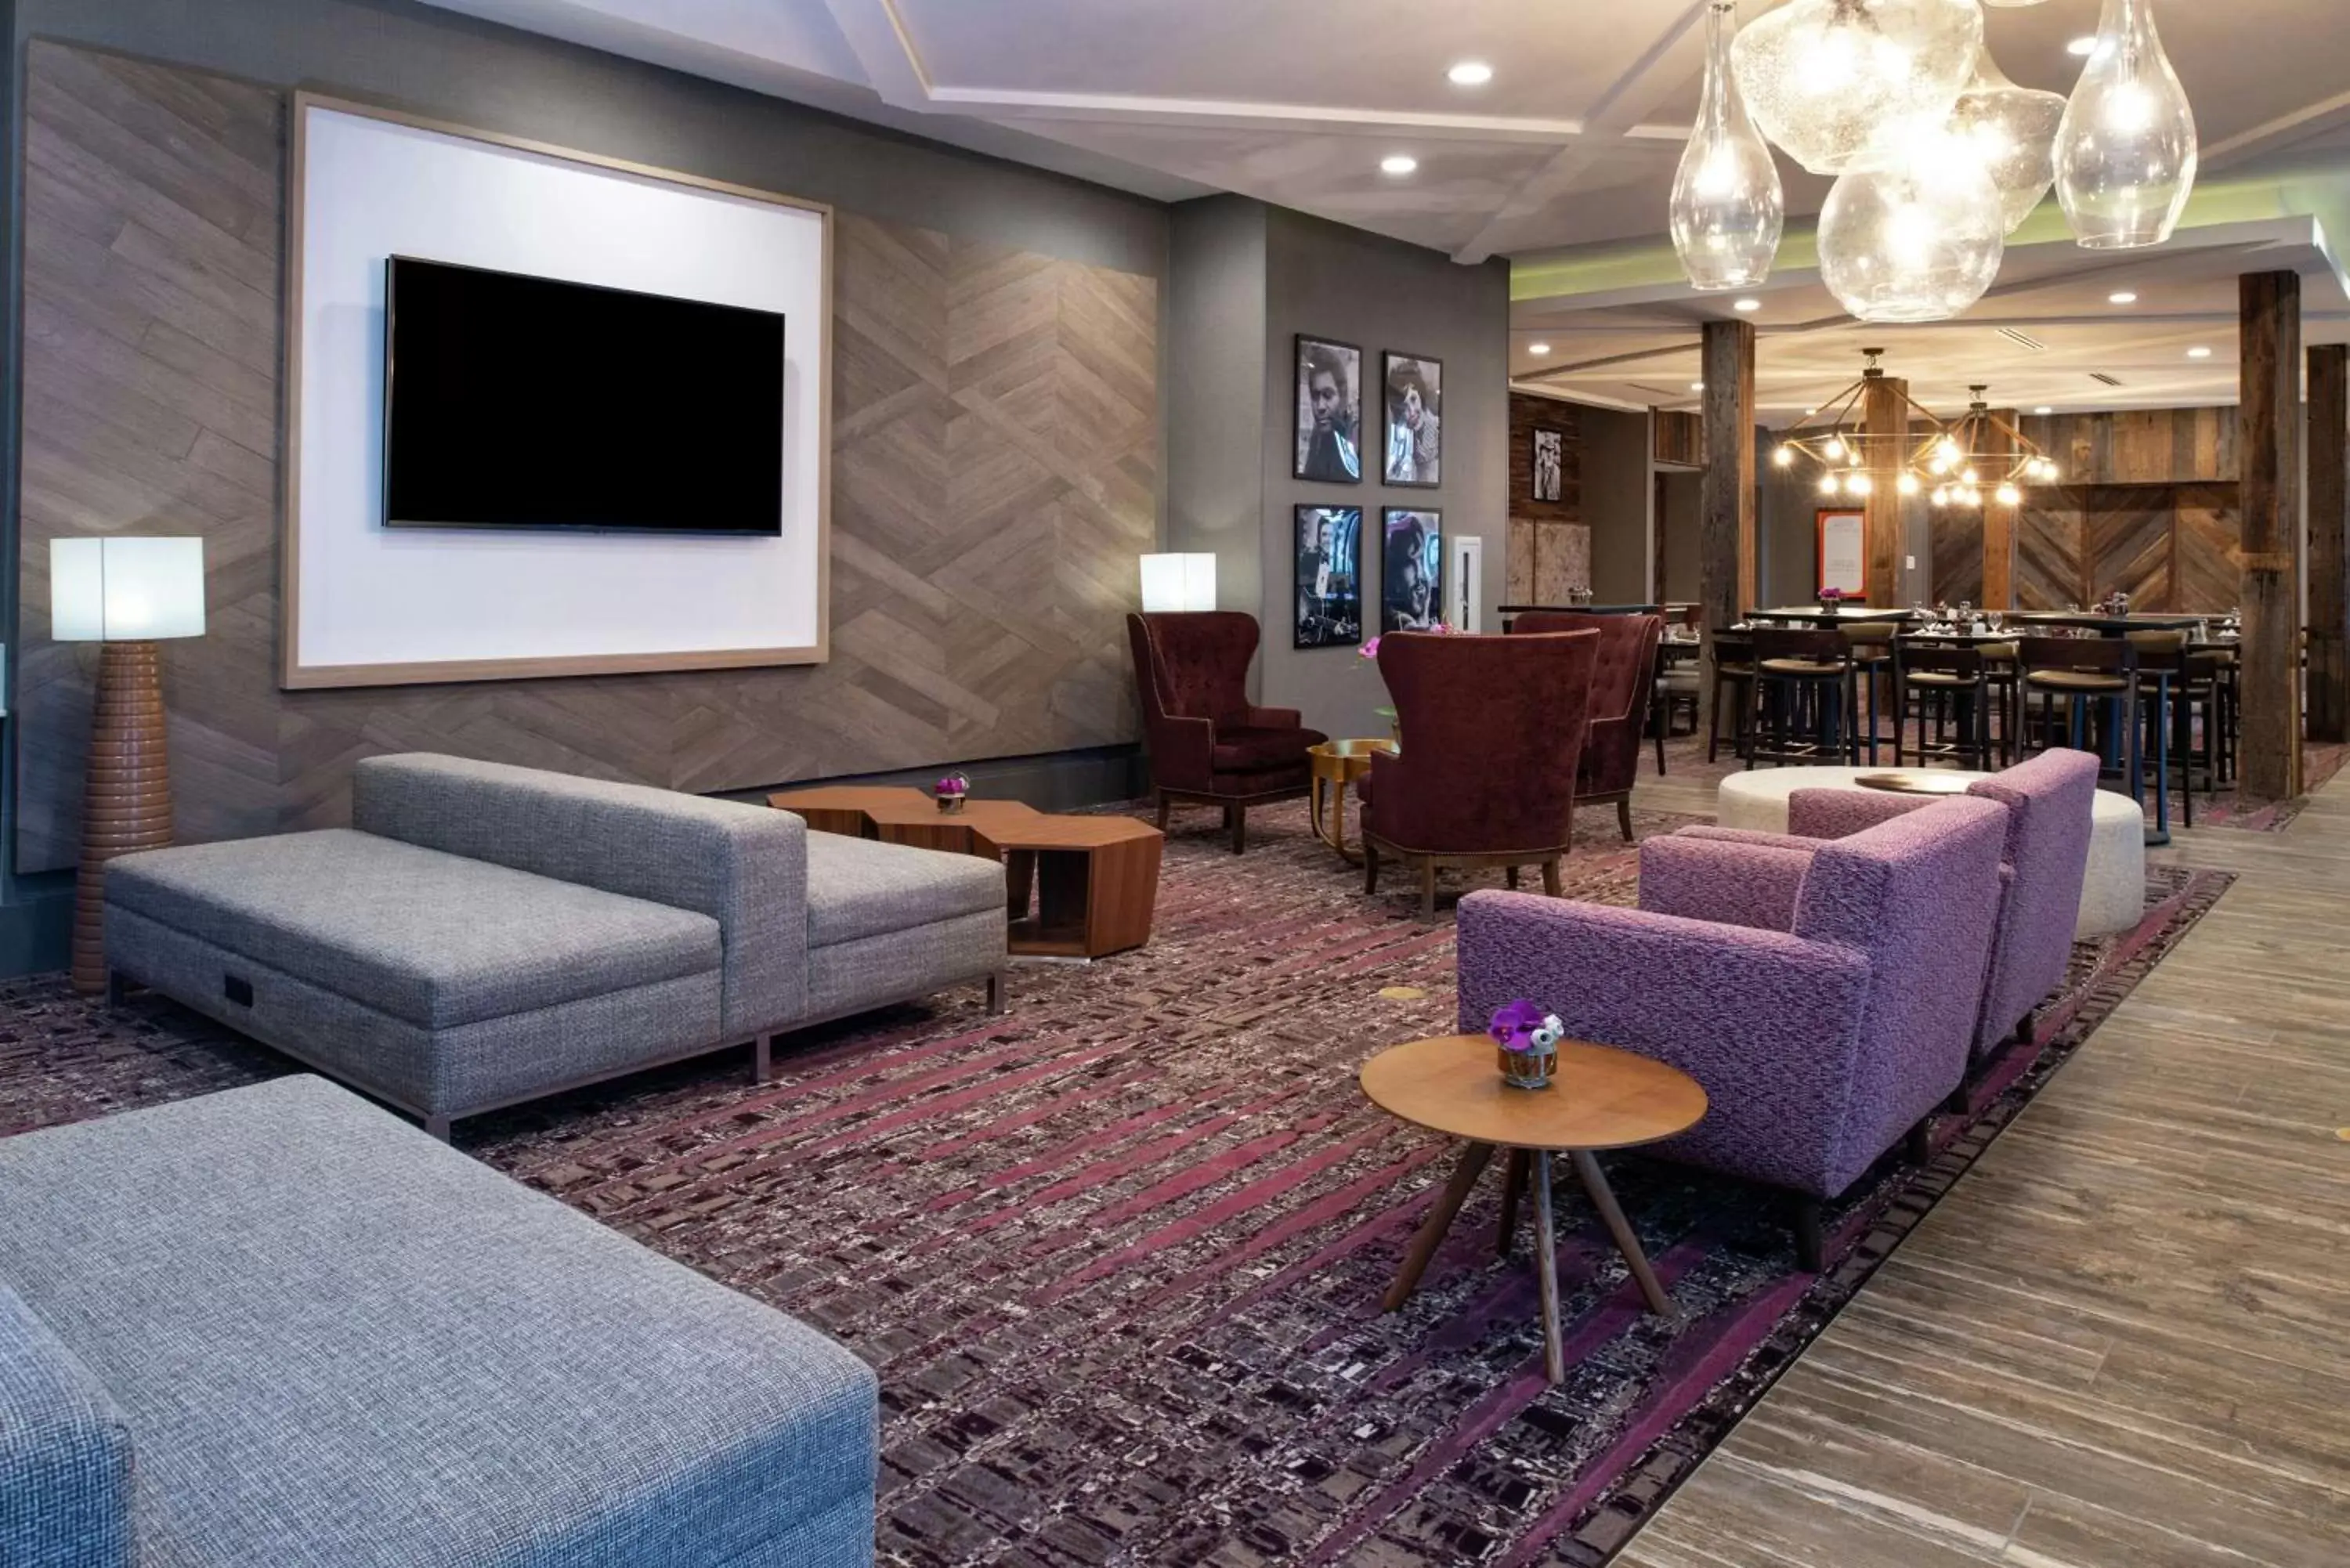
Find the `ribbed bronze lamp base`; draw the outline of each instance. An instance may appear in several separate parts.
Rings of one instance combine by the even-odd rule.
[[[120,856],[172,844],[172,820],[165,715],[160,681],[158,643],[151,641],[106,641],[102,646],[88,761],[70,976],[75,990],[91,993],[104,989],[103,892],[106,863]]]

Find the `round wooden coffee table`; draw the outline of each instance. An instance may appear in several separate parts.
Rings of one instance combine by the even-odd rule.
[[[1396,753],[1393,742],[1386,739],[1338,739],[1307,748],[1311,776],[1309,801],[1314,831],[1349,864],[1358,863],[1360,854],[1346,844],[1345,805],[1347,785],[1369,774],[1373,754]]]
[[[1466,1140],[1466,1146],[1383,1301],[1385,1311],[1398,1311],[1407,1302],[1496,1148],[1510,1150],[1498,1246],[1505,1257],[1513,1242],[1520,1189],[1531,1183],[1535,1209],[1535,1249],[1548,1377],[1555,1383],[1564,1378],[1551,1184],[1553,1154],[1565,1153],[1652,1311],[1671,1320],[1680,1316],[1657,1280],[1600,1168],[1595,1151],[1651,1144],[1693,1127],[1707,1112],[1707,1095],[1695,1080],[1668,1064],[1619,1049],[1580,1042],[1562,1043],[1551,1086],[1538,1091],[1511,1086],[1500,1075],[1494,1042],[1482,1033],[1427,1039],[1399,1045],[1373,1056],[1360,1070],[1361,1087],[1373,1103],[1406,1122]]]

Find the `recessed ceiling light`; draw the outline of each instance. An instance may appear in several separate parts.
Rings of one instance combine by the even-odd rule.
[[[1806,417],[1815,416],[1819,411],[1816,407],[1807,407],[1804,411]]]
[[[2095,36],[2085,36],[2074,38],[2066,45],[2066,53],[2078,57],[2085,57],[2095,53],[2100,40]]]
[[[1544,356],[1551,352],[1551,345],[1547,342],[1535,342],[1528,345],[1527,350],[1530,355],[1536,356]]]
[[[1690,383],[1690,389],[1693,391],[1700,391],[1704,389],[1705,384],[1701,379]]]
[[[1758,311],[1762,306],[1762,302],[1759,298],[1746,297],[1734,302],[1733,308],[1742,313],[1748,313]]]
[[[1448,79],[1456,86],[1473,87],[1485,85],[1492,79],[1493,70],[1490,64],[1476,60],[1464,60],[1452,65],[1447,72]]]
[[[2203,359],[2211,358],[2213,351],[2210,348],[2203,346],[2190,347],[2187,351],[2187,357],[2193,359]]]
[[[2116,306],[2126,306],[2137,303],[2138,296],[2134,291],[2120,290],[2108,295],[2109,303]]]
[[[2040,405],[2035,407],[2033,411],[2036,415],[2046,416],[2055,412],[2052,405]]]
[[[1416,157],[1405,154],[1395,154],[1384,158],[1379,164],[1381,171],[1391,176],[1408,175],[1415,171],[1419,165]]]

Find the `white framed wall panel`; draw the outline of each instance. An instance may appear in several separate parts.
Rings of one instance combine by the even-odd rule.
[[[281,683],[294,689],[817,662],[828,653],[828,480],[832,213],[825,206],[408,118],[375,108],[296,95],[289,204],[287,425]],[[381,513],[385,261],[394,254],[778,312],[785,317],[785,473],[781,534],[760,537],[385,528]]]

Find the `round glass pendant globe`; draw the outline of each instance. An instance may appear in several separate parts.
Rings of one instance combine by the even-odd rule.
[[[1952,109],[1948,130],[1971,143],[2001,194],[2007,233],[2012,233],[2046,195],[2054,179],[2054,139],[2067,102],[2062,94],[2020,88],[2004,76],[1985,47],[1979,55],[1973,77]]]
[[[2159,244],[2169,237],[2191,192],[2199,161],[2198,137],[2190,105],[2156,33],[2149,0],[2106,0],[2099,29],[2100,47],[2090,57],[2063,115],[2054,147],[2055,189],[2078,243],[2085,248],[2129,248]]]
[[[1898,323],[1947,319],[1961,313],[1981,297],[2000,269],[2007,226],[1998,188],[1961,142],[1939,138],[1888,168],[1852,171],[1837,179],[1820,214],[1816,242],[1824,282],[1846,309],[1862,321]]]
[[[1975,0],[1795,0],[1742,27],[1731,49],[1734,74],[1746,108],[1764,135],[1814,173],[1836,174],[1855,166],[1889,119],[1942,119],[1967,84],[1983,40],[1983,17]]]

